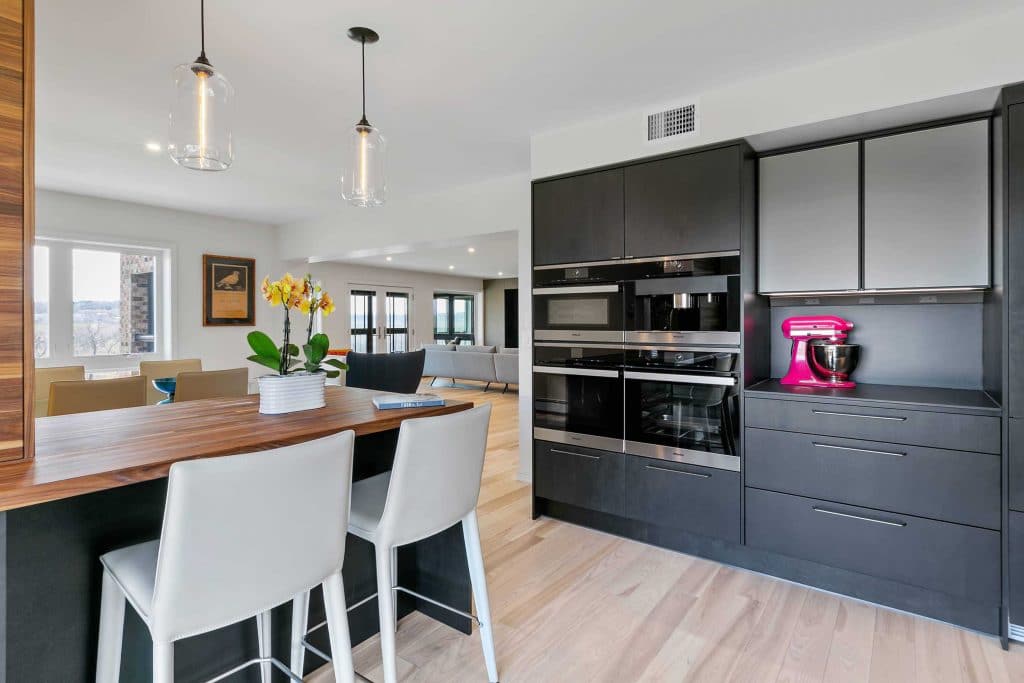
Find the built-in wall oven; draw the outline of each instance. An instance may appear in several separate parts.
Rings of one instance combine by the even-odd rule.
[[[737,448],[739,434],[738,407],[738,366],[739,352],[737,348],[668,347],[627,347],[624,353],[624,449],[627,453],[735,471],[740,471],[740,461]]]
[[[622,375],[623,349],[621,344],[576,344],[537,342],[534,346],[533,386],[534,402],[534,437],[542,440],[621,452],[623,445],[623,384]]]
[[[741,305],[739,259],[737,252],[663,258],[629,264],[623,289],[625,342],[645,344],[698,344],[739,346]]]
[[[614,343],[623,342],[623,305],[620,262],[558,266],[541,266],[534,269],[533,305],[534,309],[534,338],[539,341],[556,341]]]

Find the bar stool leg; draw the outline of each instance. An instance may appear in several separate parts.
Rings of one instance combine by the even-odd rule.
[[[290,670],[299,677],[303,676],[305,649],[301,643],[308,629],[309,592],[304,592],[294,597],[292,607],[291,645],[290,660]]]
[[[390,553],[390,561],[391,581],[393,585],[398,585],[398,547],[396,546],[391,548]],[[398,628],[397,603],[397,596],[392,592],[393,598],[392,605],[393,603],[393,617],[396,633]]]
[[[492,683],[498,683],[498,677],[488,594],[476,512],[472,511],[462,520],[462,524],[468,564],[484,656],[488,674],[488,680]]]
[[[108,571],[104,570],[102,583],[100,620],[97,659],[96,683],[117,683],[119,676],[125,614],[126,596]]]
[[[377,578],[377,594],[380,628],[380,638],[382,658],[382,666],[385,683],[397,683],[398,679],[397,675],[395,607],[394,578],[391,573],[391,549],[375,546]]]
[[[272,669],[273,666],[269,659],[272,655],[271,639],[272,635],[272,627],[271,612],[268,610],[257,615],[257,627],[258,647],[259,657],[267,660],[260,663],[261,679],[261,683],[271,683]]]
[[[174,678],[173,643],[167,642],[153,642],[153,683],[174,683]]]
[[[327,579],[323,584],[324,599],[331,649],[332,663],[336,683],[354,683],[355,679],[347,612],[345,602],[342,574],[338,572]]]

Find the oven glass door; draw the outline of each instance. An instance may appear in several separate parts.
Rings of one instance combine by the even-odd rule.
[[[630,453],[725,469],[739,470],[739,461],[736,444],[738,439],[738,401],[737,380],[733,375],[705,374],[684,374],[641,372],[626,370],[625,375],[625,450]]]
[[[621,341],[623,336],[621,287],[616,284],[597,285],[535,288],[533,292],[535,338],[539,340],[612,342]]]
[[[534,434],[536,438],[563,443],[569,443],[607,450],[621,451],[623,432],[623,390],[620,370],[584,368],[566,368],[536,365],[534,369]]]

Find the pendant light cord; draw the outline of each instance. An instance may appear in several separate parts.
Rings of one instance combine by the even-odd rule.
[[[201,0],[201,53],[205,55],[205,0]]]
[[[366,109],[366,89],[365,66],[365,45],[366,41],[364,36],[361,40],[362,82],[362,120],[366,119],[365,113]]]

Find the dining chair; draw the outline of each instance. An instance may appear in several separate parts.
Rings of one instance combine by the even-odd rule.
[[[146,405],[146,377],[136,376],[97,380],[56,381],[50,384],[48,415],[54,416],[140,406]]]
[[[178,403],[184,401],[213,398],[226,398],[243,397],[248,395],[248,371],[245,367],[225,370],[193,372],[180,372],[177,376],[176,388],[173,402]]]
[[[140,375],[147,377],[147,402],[153,405],[166,398],[166,395],[156,389],[152,384],[152,380],[168,377],[175,377],[182,372],[195,372],[202,371],[202,364],[201,359],[196,358],[192,359],[179,359],[155,361],[141,361],[139,365]]]
[[[395,591],[402,591],[477,622],[480,632],[488,680],[497,683],[498,676],[485,572],[476,511],[481,483],[491,405],[487,403],[469,410],[448,415],[406,420],[401,424],[393,470],[353,483],[348,531],[372,544],[375,550],[378,606],[384,683],[397,682]],[[397,548],[429,537],[461,523],[476,615],[463,612],[398,585]],[[293,674],[301,675],[304,664],[309,593],[293,601],[291,667]],[[343,652],[342,667],[348,662]]]
[[[136,611],[152,637],[153,683],[172,683],[174,676],[175,641],[202,635],[232,624],[256,618],[258,656],[210,680],[221,680],[252,665],[260,665],[262,683],[271,683],[274,667],[296,682],[303,680],[273,656],[271,610],[318,585],[323,585],[330,644],[335,657],[334,678],[337,683],[353,682],[352,657],[342,578],[349,510],[354,432],[346,431],[320,439],[261,452],[175,463],[170,468],[161,538],[108,552],[100,557],[103,568],[96,676],[97,683],[115,683],[119,679],[126,602]]]
[[[34,386],[33,417],[46,417],[49,413],[49,403],[50,385],[57,381],[72,381],[85,379],[85,369],[83,365],[75,366],[49,367],[36,367],[34,371]]]
[[[426,352],[422,350],[411,352],[369,354],[349,352],[347,358],[348,369],[345,382],[346,386],[400,393],[415,393],[421,382]]]

